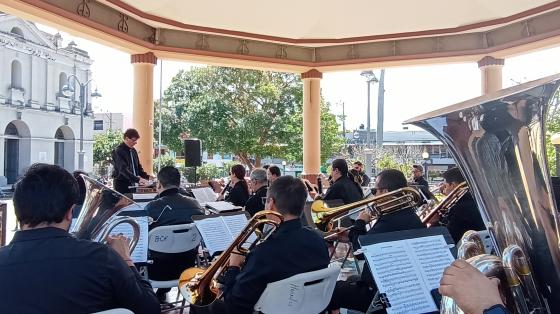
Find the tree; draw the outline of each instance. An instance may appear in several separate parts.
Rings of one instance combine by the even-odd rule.
[[[174,77],[170,86],[165,92],[164,104],[162,104],[162,141],[173,150],[180,152],[183,148],[180,137],[186,135],[201,139],[205,150],[211,153],[233,154],[244,164],[250,167],[259,166],[263,157],[287,158],[292,161],[302,161],[302,83],[300,77],[294,74],[216,67],[204,67],[180,72]],[[324,156],[329,156],[336,151],[341,140],[337,140],[338,125],[334,116],[328,110],[328,104],[323,104],[322,126],[325,142],[322,148]]]
[[[114,148],[118,146],[122,142],[123,138],[122,132],[119,130],[108,130],[104,133],[100,134],[94,136],[93,153],[93,161],[99,175],[104,176],[109,174],[106,172],[108,164],[111,162],[111,154]]]

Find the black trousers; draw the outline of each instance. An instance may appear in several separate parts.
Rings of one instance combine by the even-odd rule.
[[[134,183],[120,180],[114,179],[113,182],[113,189],[118,192],[122,194],[134,193],[135,191],[135,189],[131,189],[128,187],[134,185]]]
[[[372,286],[372,285],[364,281],[348,278],[351,280],[345,281],[337,281],[331,300],[327,308],[329,310],[333,310],[343,308],[364,312],[365,314],[375,295],[376,291]]]

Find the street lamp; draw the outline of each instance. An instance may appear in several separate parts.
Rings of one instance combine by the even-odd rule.
[[[560,133],[556,133],[551,136],[551,143],[554,145],[555,149],[556,170],[556,176],[560,177]]]
[[[287,164],[286,161],[282,161],[283,171],[283,175],[285,175],[285,171],[286,165]]]
[[[68,84],[63,86],[62,93],[64,96],[68,97],[72,96],[75,92],[73,88],[69,85],[70,79],[74,79],[74,83],[77,83],[80,87],[80,123],[80,148],[78,154],[78,169],[83,171],[84,167],[84,161],[83,138],[83,125],[84,109],[84,105],[87,100],[87,93],[86,95],[87,86],[94,80],[92,79],[88,80],[86,83],[82,84],[79,80],[76,75],[72,74],[68,78]],[[92,98],[101,97],[101,95],[96,88],[94,92],[91,95]]]
[[[371,145],[370,138],[371,125],[370,122],[370,111],[371,95],[370,97],[371,89],[371,84],[374,83],[378,82],[378,80],[373,72],[374,71],[369,70],[367,71],[362,71],[360,75],[366,78],[367,88],[367,142],[367,147],[370,148],[370,143]]]
[[[426,151],[425,150],[422,154],[422,157],[424,161],[424,165],[425,179],[428,180],[428,161],[430,157],[430,154]]]

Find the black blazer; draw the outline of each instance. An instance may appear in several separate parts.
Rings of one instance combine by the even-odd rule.
[[[361,187],[355,182],[347,176],[342,176],[331,185],[325,194],[322,200],[330,200],[339,199],[343,200],[343,204],[349,204],[361,200],[363,197],[363,191]]]
[[[145,172],[142,166],[139,161],[137,152],[134,148],[130,148],[123,142],[113,150],[112,155],[113,164],[114,168],[113,172],[112,177],[116,180],[129,183],[135,183],[139,182],[139,178],[137,176],[141,177],[145,179],[149,179],[149,175]],[[136,177],[134,174],[132,167],[133,163],[136,170]]]
[[[221,280],[225,285],[224,294],[225,305],[229,313],[241,314],[245,313],[252,314],[254,306],[269,283],[281,280],[298,274],[326,268],[330,261],[327,247],[325,242],[321,236],[313,230],[303,227],[300,219],[283,222],[278,228],[266,241],[255,247],[247,257],[242,270],[237,267],[229,267]]]
[[[239,207],[245,206],[246,203],[249,198],[249,192],[245,185],[244,185],[242,181],[238,181],[233,187],[228,187],[229,191],[227,195],[224,200],[231,203],[236,206],[241,206]]]
[[[476,204],[470,192],[468,192],[451,208],[447,217],[442,221],[447,227],[456,244],[458,242],[466,231],[471,230],[477,231],[486,230],[486,228]]]
[[[264,203],[263,198],[266,198],[267,194],[268,188],[267,186],[263,186],[256,191],[250,196],[245,205],[245,211],[247,211],[252,216],[253,216],[259,211],[264,210],[265,206],[265,201]]]

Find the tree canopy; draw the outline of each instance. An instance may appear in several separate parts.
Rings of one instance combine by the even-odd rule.
[[[282,158],[298,162],[302,160],[302,116],[303,106],[302,94],[303,86],[300,77],[294,74],[218,67],[202,67],[180,72],[175,76],[165,94],[162,110],[162,141],[174,151],[181,151],[183,147],[180,137],[185,136],[195,137],[202,140],[204,150],[212,153],[233,154],[243,163],[249,166],[259,166],[262,158],[269,157]],[[322,156],[324,160],[339,150],[343,142],[338,133],[338,125],[335,117],[329,110],[329,104],[322,102],[321,128],[322,140]]]

